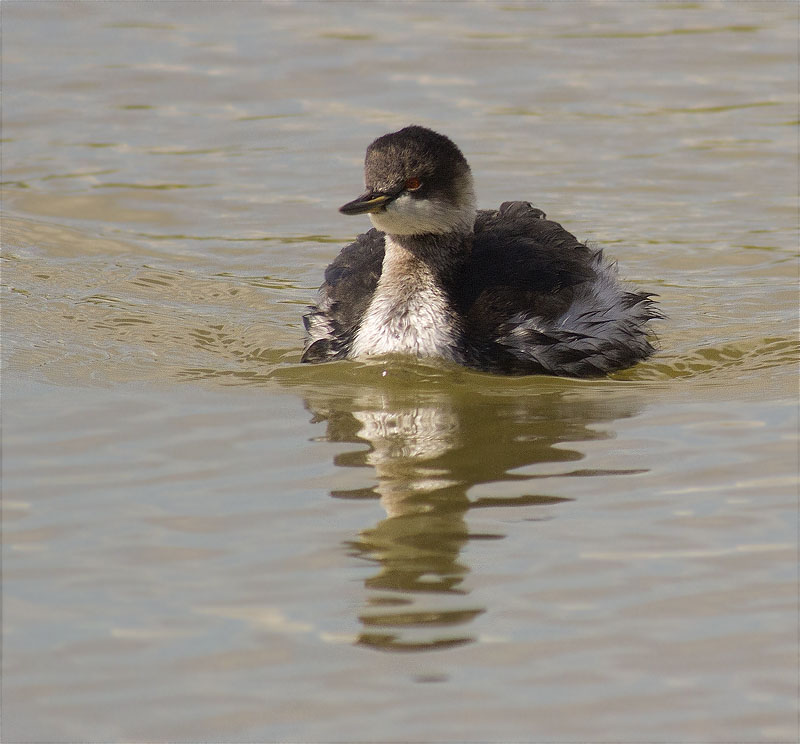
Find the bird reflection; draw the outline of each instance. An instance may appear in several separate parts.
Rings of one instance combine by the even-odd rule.
[[[366,580],[367,598],[358,618],[363,627],[357,642],[362,645],[386,651],[423,651],[457,646],[476,640],[469,623],[487,609],[471,602],[466,582],[470,569],[461,552],[467,542],[502,539],[505,535],[470,532],[465,516],[470,509],[516,505],[534,508],[531,519],[547,519],[553,512],[545,508],[570,500],[532,488],[538,476],[515,473],[517,469],[539,463],[560,463],[581,460],[581,452],[562,446],[567,442],[584,441],[608,436],[589,425],[631,415],[630,405],[599,405],[568,396],[568,386],[537,393],[533,387],[519,395],[482,395],[459,388],[402,384],[359,388],[356,394],[306,395],[306,404],[317,422],[326,421],[326,441],[368,443],[368,449],[339,454],[333,462],[342,467],[373,467],[378,483],[371,488],[332,492],[332,497],[349,499],[378,498],[387,516],[346,544],[351,554],[374,563],[376,572]],[[562,475],[591,475],[588,471],[568,469]]]

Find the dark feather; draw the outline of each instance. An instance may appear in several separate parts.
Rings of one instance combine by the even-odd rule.
[[[482,370],[515,374],[541,373],[574,376],[595,376],[626,367],[650,355],[654,349],[647,339],[647,322],[660,316],[649,294],[630,291],[617,282],[613,265],[603,260],[602,252],[587,247],[557,223],[546,219],[545,213],[526,202],[506,202],[497,210],[481,210],[477,214],[471,255],[446,284],[453,308],[463,319],[466,364]],[[301,361],[316,362],[345,358],[376,288],[381,273],[384,250],[384,234],[372,228],[345,248],[327,269],[317,304],[305,318],[309,339]]]

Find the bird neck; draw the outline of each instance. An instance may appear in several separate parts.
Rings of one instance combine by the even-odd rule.
[[[398,282],[409,285],[420,279],[424,281],[426,286],[433,282],[447,287],[449,280],[468,260],[472,252],[473,232],[469,231],[419,235],[385,235],[385,250],[381,282]]]
[[[407,353],[425,357],[441,357],[458,362],[462,361],[462,323],[451,299],[452,277],[469,257],[472,239],[471,235],[442,234],[421,236],[386,236],[382,272],[374,294],[355,339],[353,352],[355,356],[394,353]]]

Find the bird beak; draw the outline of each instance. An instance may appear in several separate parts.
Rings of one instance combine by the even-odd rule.
[[[339,211],[344,214],[349,215],[355,215],[380,211],[397,196],[395,195],[368,191],[352,201],[340,207]]]

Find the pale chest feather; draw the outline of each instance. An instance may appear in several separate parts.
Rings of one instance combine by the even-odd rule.
[[[380,282],[355,336],[349,356],[353,357],[401,353],[424,357],[439,357],[461,362],[461,354],[459,350],[460,332],[457,318],[451,309],[445,293],[431,280],[414,272],[412,276],[395,281],[391,280]]]

